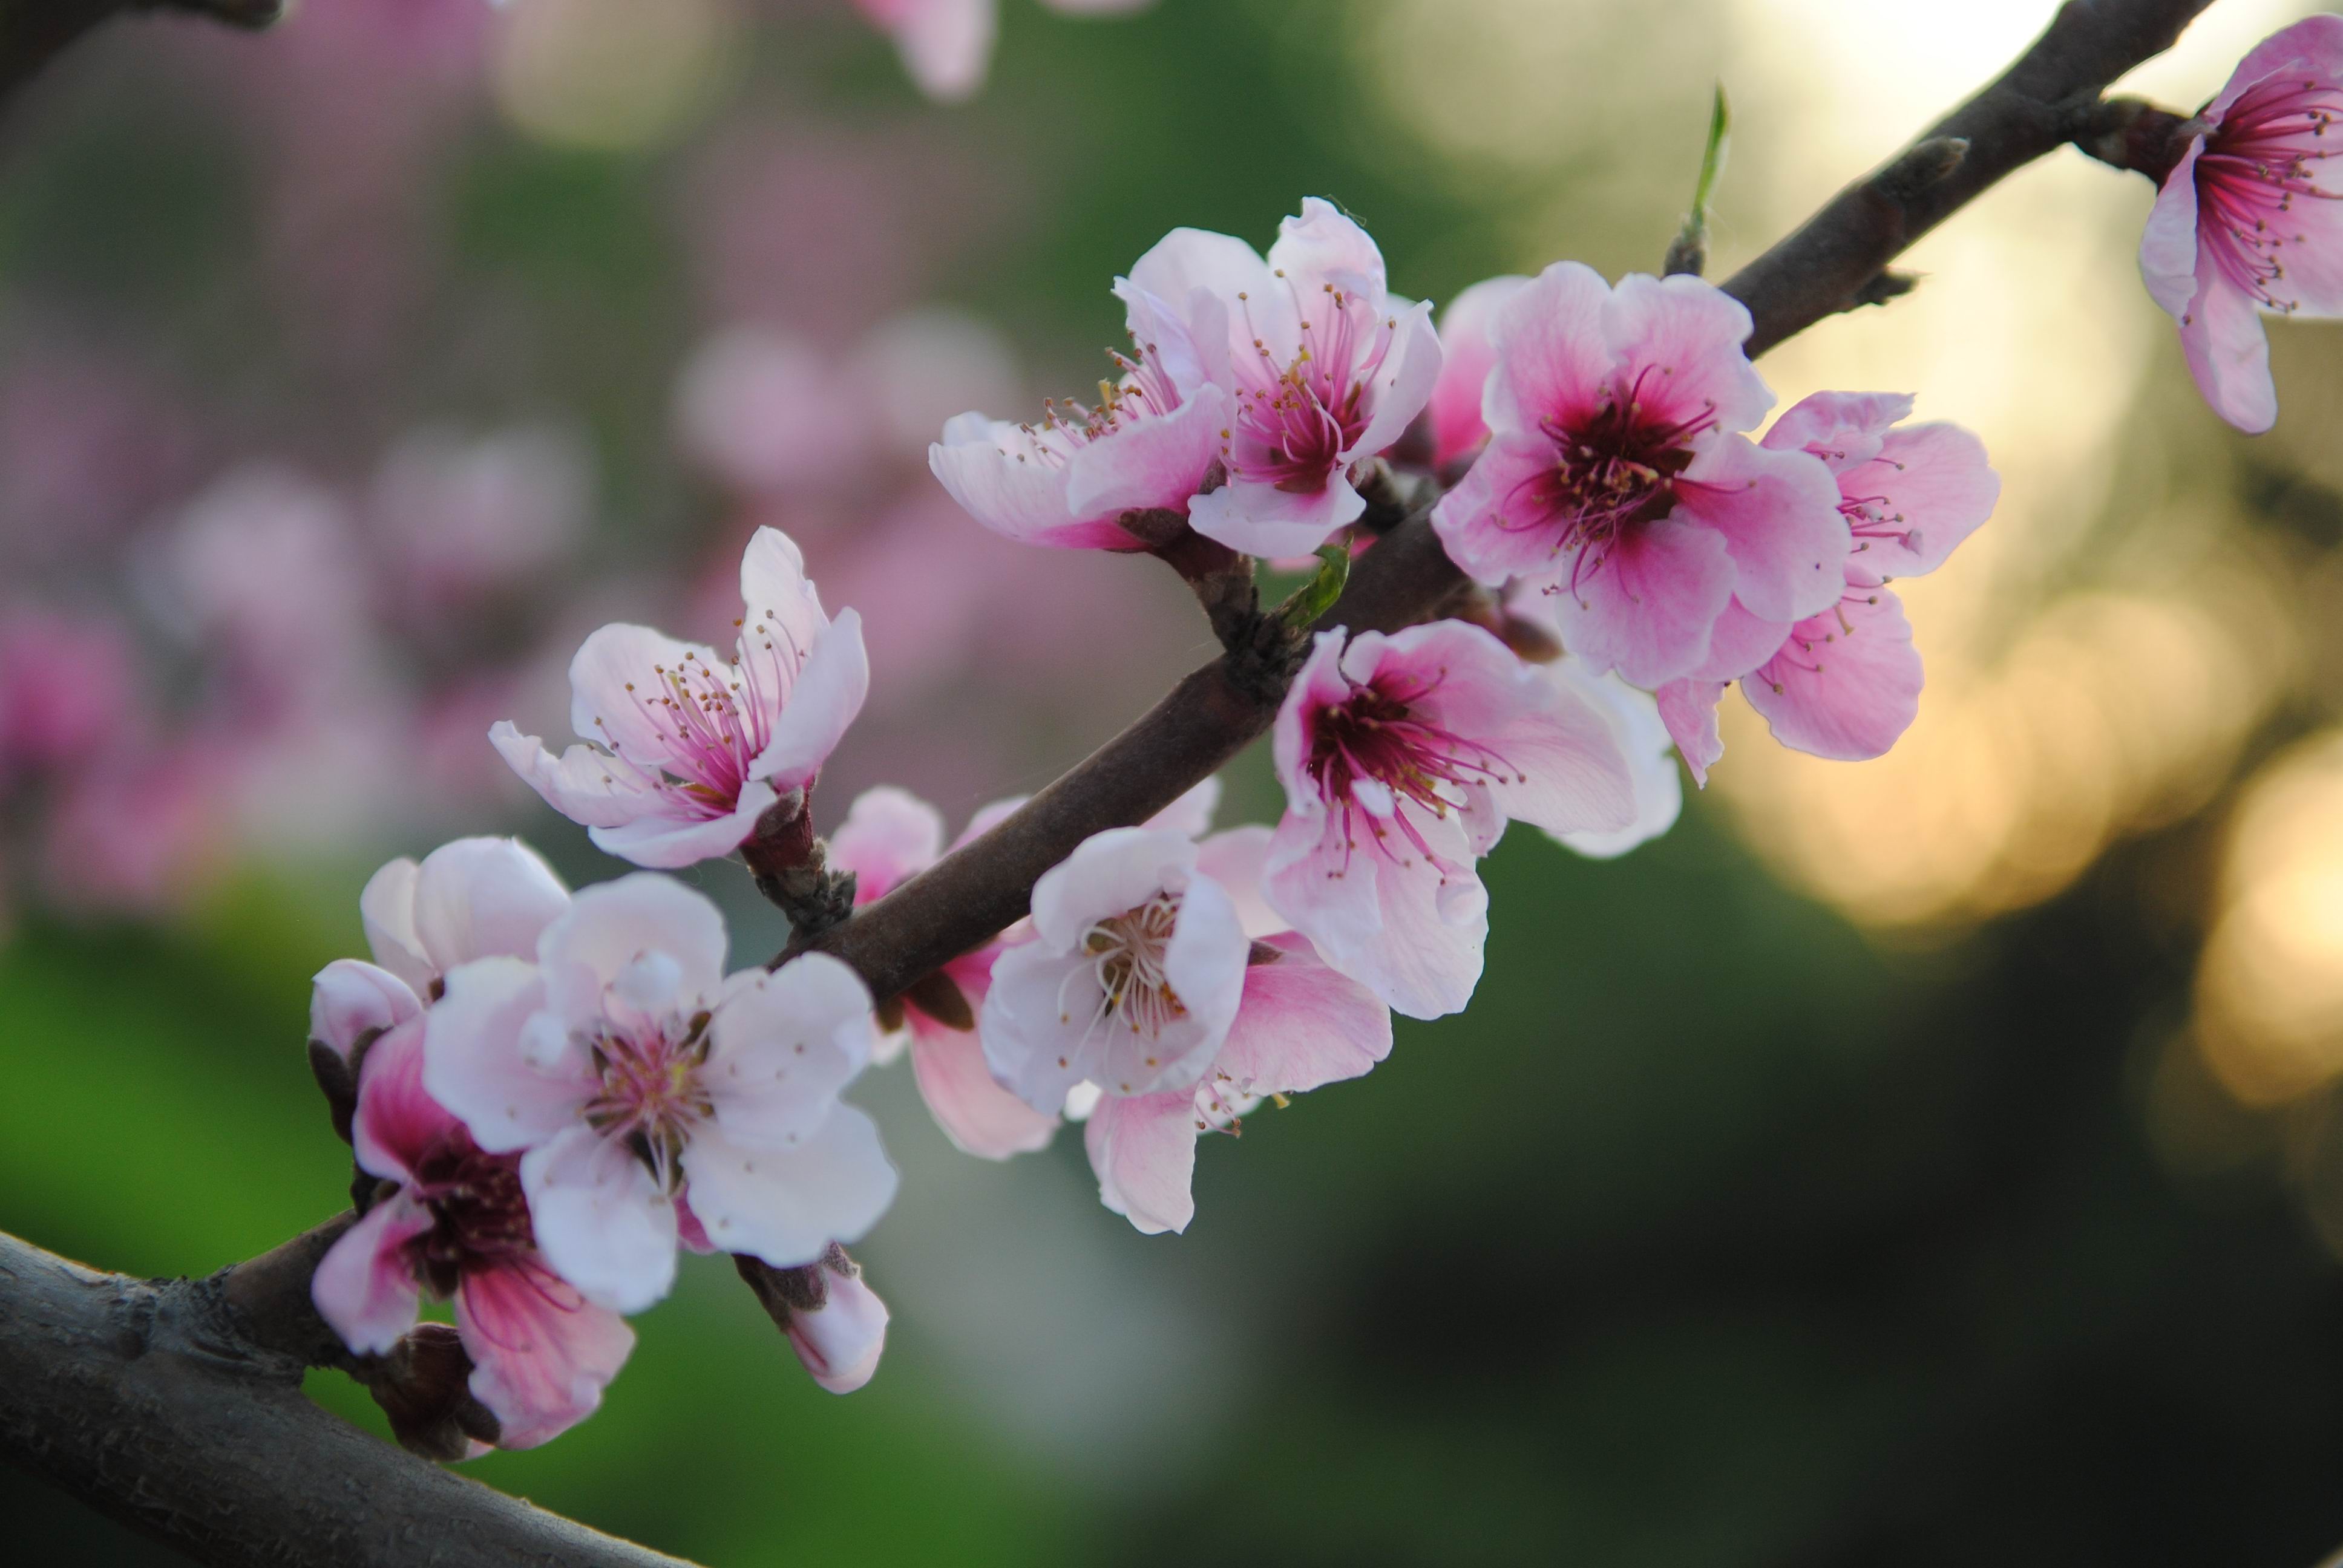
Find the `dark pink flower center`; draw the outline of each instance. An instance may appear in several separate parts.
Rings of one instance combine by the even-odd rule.
[[[1354,687],[1346,700],[1322,709],[1314,719],[1309,767],[1324,802],[1342,825],[1347,854],[1357,847],[1363,824],[1372,846],[1396,859],[1402,852],[1390,842],[1393,830],[1425,859],[1439,860],[1413,819],[1417,810],[1441,819],[1460,804],[1467,788],[1478,784],[1523,780],[1523,776],[1497,751],[1443,728],[1423,705],[1438,686],[1381,675],[1369,684]],[[1362,783],[1389,793],[1393,805],[1388,816],[1371,811],[1360,800]]]
[[[1299,351],[1282,365],[1259,334],[1252,336],[1252,356],[1237,356],[1235,412],[1223,457],[1231,475],[1299,495],[1322,492],[1364,431],[1372,412],[1366,394],[1396,340],[1396,319],[1375,317],[1370,304],[1327,283],[1314,302],[1294,294],[1301,335]],[[1237,297],[1251,322],[1249,296]]]
[[[2333,200],[2343,194],[2318,185],[2319,166],[2339,149],[2325,136],[2343,109],[2343,86],[2290,75],[2256,84],[2240,95],[2207,138],[2195,167],[2199,240],[2228,279],[2269,309],[2290,313],[2299,303],[2287,283],[2285,248],[2308,242],[2291,216],[2298,199]]]
[[[480,1151],[459,1127],[442,1136],[415,1166],[410,1191],[428,1210],[435,1222],[430,1230],[410,1240],[406,1248],[417,1276],[442,1299],[452,1294],[464,1273],[485,1268],[508,1267],[535,1252],[533,1230],[519,1178],[518,1154],[491,1155]]]
[[[1716,424],[1713,404],[1681,418],[1648,396],[1654,368],[1646,366],[1624,387],[1611,386],[1591,411],[1574,417],[1547,418],[1540,427],[1555,447],[1554,463],[1519,486],[1498,518],[1501,528],[1554,530],[1555,553],[1574,552],[1568,586],[1572,589],[1600,569],[1627,529],[1668,516],[1684,482],[1681,477],[1693,460],[1692,440]]]
[[[605,1137],[626,1146],[653,1171],[664,1191],[678,1184],[679,1158],[694,1130],[714,1114],[714,1104],[701,1076],[710,1048],[709,1011],[695,1013],[679,1030],[654,1025],[607,1032],[590,1044],[591,1058],[599,1078],[598,1091],[584,1108],[586,1121]]]
[[[680,815],[704,820],[719,819],[736,810],[752,765],[771,740],[775,722],[805,658],[778,615],[769,609],[743,630],[735,659],[720,668],[689,651],[679,667],[652,666],[646,690],[631,680],[625,687],[639,719],[656,734],[663,757],[633,756],[599,719],[604,744],[618,763],[653,788]]]

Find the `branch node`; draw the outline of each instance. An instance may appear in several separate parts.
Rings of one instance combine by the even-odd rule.
[[[1964,164],[1971,146],[1970,140],[1961,136],[1931,136],[1910,146],[1875,176],[1875,187],[1900,205],[1906,204],[1949,177]]]

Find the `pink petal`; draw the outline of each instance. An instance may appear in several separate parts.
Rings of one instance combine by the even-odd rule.
[[[377,964],[403,981],[417,995],[427,995],[437,974],[416,931],[414,915],[415,890],[420,875],[419,864],[411,859],[401,858],[387,863],[374,873],[361,891],[360,909],[363,928]]]
[[[557,759],[539,738],[522,734],[509,720],[499,720],[489,729],[490,741],[508,766],[553,809],[574,822],[588,828],[615,828],[665,812],[669,806],[643,773],[618,762],[603,750],[583,745],[570,745]]]
[[[1677,518],[1714,528],[1724,536],[1736,569],[1733,595],[1762,620],[1790,621],[1818,612],[1835,599],[1844,580],[1843,565],[1850,546],[1848,524],[1838,509],[1840,496],[1837,481],[1820,460],[1803,451],[1770,451],[1737,436],[1726,436],[1702,448],[1678,485]]]
[[[545,1442],[596,1411],[603,1391],[623,1364],[634,1343],[634,1334],[618,1314],[587,1303],[578,1292],[531,1258],[521,1256],[504,1266],[469,1270],[460,1281],[454,1302],[458,1335],[475,1364],[468,1384],[471,1393],[497,1417],[501,1428],[497,1447],[520,1450]]]
[[[1353,444],[1342,456],[1346,462],[1375,457],[1398,441],[1429,401],[1442,370],[1443,348],[1432,325],[1429,303],[1417,303],[1400,315],[1393,328],[1394,345],[1376,374],[1370,420]]]
[[[1569,849],[1589,858],[1610,859],[1624,853],[1671,829],[1682,809],[1681,781],[1672,739],[1651,695],[1626,685],[1615,676],[1588,676],[1581,660],[1566,658],[1543,667],[1547,678],[1588,702],[1604,715],[1628,763],[1634,799],[1634,819],[1626,828],[1612,832],[1579,832],[1554,836]]]
[[[590,1302],[618,1313],[644,1311],[665,1295],[674,1281],[678,1236],[676,1211],[642,1162],[620,1142],[606,1140],[588,1127],[578,1123],[522,1156],[520,1174],[539,1249],[552,1269]],[[727,1243],[695,1192],[694,1204],[719,1244]]]
[[[447,994],[425,1014],[423,1082],[428,1094],[463,1121],[479,1146],[491,1152],[511,1151],[542,1142],[572,1124],[598,1086],[590,1063],[580,1050],[542,1062],[531,1057],[532,1028],[545,1004],[545,987],[537,967],[508,959],[487,959],[459,968],[447,976]]]
[[[366,1054],[360,1076],[358,1101],[352,1126],[354,1152],[358,1166],[375,1176],[408,1181],[427,1155],[460,1134],[458,1120],[427,1093],[423,1081],[425,1023],[419,1014],[381,1036]]]
[[[2277,415],[2276,393],[2269,369],[2265,326],[2254,299],[2224,277],[2209,256],[2199,263],[2204,281],[2182,318],[2180,336],[2186,359],[2201,395],[2218,416],[2248,435],[2265,432],[2274,425]]]
[[[1657,373],[1644,378],[1642,396],[1646,404],[1677,421],[1691,420],[1708,409],[1724,432],[1754,429],[1775,400],[1741,347],[1753,327],[1747,308],[1715,286],[1688,274],[1661,278],[1633,274],[1619,280],[1604,316],[1604,335],[1612,353],[1623,366]]]
[[[1220,456],[1231,410],[1228,394],[1220,387],[1204,385],[1170,413],[1138,418],[1081,447],[1067,464],[1065,502],[1071,515],[1095,524],[1112,524],[1125,510],[1153,508],[1185,510]]]
[[[1310,816],[1323,812],[1317,787],[1304,768],[1314,731],[1315,715],[1325,708],[1347,700],[1352,687],[1342,672],[1346,634],[1338,628],[1314,634],[1311,652],[1292,681],[1272,727],[1272,753],[1275,770],[1287,793],[1289,814]]]
[[[769,744],[749,765],[750,779],[769,781],[780,791],[804,786],[818,772],[858,715],[868,694],[870,673],[859,613],[848,608],[817,636],[776,722]]]
[[[1275,559],[1308,556],[1336,529],[1354,522],[1363,513],[1365,502],[1342,473],[1337,472],[1318,490],[1294,494],[1257,479],[1235,478],[1211,492],[1195,497],[1189,506],[1190,523],[1196,532],[1244,554]]]
[[[934,1120],[955,1146],[970,1155],[996,1161],[1046,1147],[1060,1122],[1056,1115],[1036,1111],[992,1080],[977,1033],[950,1029],[913,1011],[910,1024],[911,1035],[910,1060],[918,1088]]]
[[[1197,849],[1191,836],[1175,829],[1124,828],[1101,832],[1083,841],[1069,858],[1037,879],[1030,903],[1035,927],[1052,951],[1064,955],[1078,951],[1088,930],[1096,921],[1119,916],[1146,902],[1162,890],[1184,886],[1197,861]]]
[[[488,956],[534,958],[541,932],[567,909],[570,898],[566,886],[538,854],[516,839],[481,837],[458,839],[433,850],[421,863],[414,891],[414,925],[425,955],[441,974],[465,962]]]
[[[936,809],[906,791],[889,785],[865,790],[852,801],[847,819],[828,839],[828,864],[856,875],[855,899],[858,905],[872,901],[935,862],[942,854],[943,819]]]
[[[433,1229],[434,1221],[428,1211],[404,1190],[376,1204],[338,1240],[320,1261],[312,1278],[311,1295],[318,1312],[356,1354],[385,1354],[417,1320],[418,1288],[406,1249],[407,1243]]]
[[[1054,548],[1132,549],[1138,542],[1111,521],[1077,521],[1069,508],[1063,437],[1051,459],[1038,442],[1017,426],[970,412],[955,417],[945,426],[942,439],[929,447],[930,469],[949,494],[978,524],[1015,541]]]
[[[1774,450],[1805,450],[1821,458],[1836,474],[1875,457],[1889,429],[1910,415],[1914,400],[1908,394],[1825,392],[1813,394],[1777,417],[1765,432],[1759,445]]]
[[[676,639],[649,628],[616,622],[590,633],[573,658],[569,672],[572,691],[571,721],[576,735],[617,751],[639,768],[655,768],[672,759],[673,746],[669,729],[654,717],[655,706],[664,696],[659,671],[679,672],[689,657],[714,669],[726,667],[711,647]]]
[[[1885,588],[1852,594],[1837,610],[1798,624],[1778,658],[1742,683],[1745,694],[1782,743],[1816,756],[1855,761],[1886,752],[1916,717],[1923,681],[1922,663],[1897,597]]]
[[[1127,1217],[1141,1233],[1182,1232],[1194,1215],[1192,1188],[1198,1126],[1193,1091],[1181,1091],[1127,1098],[1110,1096],[1101,1101],[1085,1126],[1085,1144],[1105,1208]]]
[[[813,1136],[837,1103],[838,1094],[868,1064],[873,1043],[870,993],[854,970],[829,955],[811,953],[799,956],[769,974],[754,970],[717,1006],[709,1024],[710,1046],[701,1079],[714,1105],[715,1121],[729,1141],[742,1147],[786,1149]]]
[[[610,826],[589,826],[588,837],[604,852],[649,869],[670,870],[729,855],[753,834],[760,817],[779,798],[772,784],[754,779],[741,786],[733,810],[711,819],[680,811],[671,792],[646,800],[648,809]]]
[[[802,1365],[820,1386],[833,1393],[850,1393],[869,1383],[881,1359],[890,1314],[883,1302],[859,1275],[847,1275],[823,1269],[826,1293],[822,1306],[811,1311],[791,1310],[787,1334]]]
[[[2155,302],[2178,323],[2188,314],[2198,286],[2199,238],[2196,166],[2204,149],[2204,137],[2194,138],[2158,191],[2142,236],[2138,262],[2144,285]]]
[[[1390,1012],[1368,990],[1326,965],[1308,940],[1296,931],[1265,939],[1280,958],[1248,968],[1242,1009],[1212,1072],[1237,1086],[1235,1092],[1255,1095],[1305,1092],[1329,1082],[1362,1076],[1389,1054],[1393,1037]]]
[[[604,991],[637,960],[660,954],[677,964],[677,993],[683,1000],[713,993],[723,976],[728,940],[721,913],[708,897],[669,877],[639,872],[580,890],[566,914],[548,928],[539,946],[548,1006],[574,1028],[593,1027],[604,1019]]]
[[[1577,262],[1553,263],[1498,308],[1489,332],[1495,346],[1496,368],[1486,386],[1483,417],[1497,436],[1535,433],[1547,422],[1567,423],[1600,404],[1614,358],[1604,332],[1612,290],[1599,274]]]
[[[1551,598],[1565,647],[1596,671],[1615,668],[1631,683],[1652,689],[1698,667],[1707,655],[1713,626],[1735,596],[1736,574],[1726,539],[1719,530],[1684,520],[1678,516],[1626,530],[1603,565],[1588,572],[1574,590],[1565,583]]]
[[[1222,783],[1218,775],[1210,775],[1145,822],[1144,828],[1176,832],[1192,839],[1202,839],[1209,830],[1222,793]]]
[[[739,580],[746,621],[761,628],[761,640],[769,639],[799,650],[809,650],[830,623],[820,604],[818,588],[805,574],[801,551],[786,533],[769,527],[758,528],[743,552]]]
[[[2249,87],[2279,71],[2299,71],[2331,81],[2343,75],[2343,16],[2318,13],[2282,28],[2261,42],[2241,61],[2218,95],[2207,106],[2205,116],[2218,124],[2237,99]]]
[[[1735,598],[1713,629],[1708,656],[1691,675],[1697,680],[1730,682],[1762,665],[1778,650],[1791,629],[1792,622],[1760,619]]]
[[[1459,484],[1435,505],[1431,522],[1447,554],[1459,568],[1485,586],[1496,588],[1511,578],[1550,575],[1564,567],[1561,554],[1567,537],[1565,526],[1534,503],[1532,485],[1554,468],[1557,454],[1553,441],[1542,433],[1515,433],[1501,429]]]
[[[1990,517],[1999,496],[1999,478],[1989,465],[1982,442],[1969,431],[1950,424],[1932,423],[1896,429],[1885,438],[1878,459],[1845,473],[1840,482],[1847,496],[1866,498],[1867,510],[1887,520],[1885,524],[1857,524],[1867,528],[1891,525],[1905,531],[1902,538],[1865,538],[1856,540],[1857,554],[1852,561],[1870,581],[1918,576],[1937,568],[1954,549]]]
[[[423,1006],[405,981],[372,963],[345,959],[329,963],[313,979],[310,1036],[347,1059],[356,1041],[367,1033],[383,1031],[420,1014]]]
[[[1473,870],[1463,827],[1453,813],[1443,819],[1415,818],[1440,859],[1435,861],[1408,849],[1406,859],[1389,859],[1367,841],[1353,849],[1342,842],[1341,824],[1322,819],[1316,821],[1289,814],[1273,835],[1266,888],[1270,903],[1294,929],[1309,936],[1328,962],[1371,990],[1386,1005],[1409,1016],[1428,1019],[1463,1010],[1478,982],[1487,930],[1487,893]]]
[[[1490,435],[1483,412],[1484,393],[1498,354],[1490,334],[1497,313],[1530,279],[1517,276],[1502,276],[1473,284],[1459,293],[1443,311],[1438,324],[1443,359],[1427,406],[1433,444],[1433,464],[1440,469],[1476,451]]]
[[[1301,213],[1281,220],[1279,236],[1266,257],[1268,266],[1305,298],[1320,293],[1323,286],[1370,299],[1380,299],[1387,288],[1384,260],[1371,236],[1332,204],[1320,197],[1303,199]]]
[[[682,1155],[693,1204],[711,1240],[727,1251],[749,1252],[778,1268],[800,1265],[818,1260],[831,1241],[854,1241],[868,1231],[892,1201],[899,1178],[883,1152],[875,1123],[859,1109],[840,1103],[813,1133],[783,1151],[735,1143],[712,1128],[703,1127]]]
[[[1022,808],[1030,798],[1025,796],[1015,796],[988,803],[974,813],[950,848],[956,849],[988,832]]]
[[[1229,829],[1201,840],[1197,873],[1214,881],[1230,896],[1247,936],[1257,940],[1288,929],[1285,921],[1268,906],[1263,890],[1272,829],[1256,824]]]
[[[1658,711],[1681,756],[1698,784],[1704,787],[1709,769],[1721,758],[1723,749],[1715,710],[1724,689],[1723,682],[1682,679],[1663,685],[1656,694]]]

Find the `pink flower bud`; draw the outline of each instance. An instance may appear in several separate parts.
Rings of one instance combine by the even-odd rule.
[[[860,1269],[848,1261],[849,1273],[834,1270],[831,1258],[845,1261],[842,1251],[836,1249],[816,1267],[825,1288],[820,1306],[792,1311],[787,1328],[788,1337],[799,1360],[818,1384],[834,1393],[850,1393],[868,1382],[876,1371],[883,1350],[889,1314],[886,1304],[862,1279]]]

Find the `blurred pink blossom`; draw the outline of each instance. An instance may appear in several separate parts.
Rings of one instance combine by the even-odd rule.
[[[590,454],[578,433],[559,426],[515,427],[474,439],[437,427],[415,431],[392,448],[377,471],[367,502],[372,538],[397,571],[410,603],[435,607],[517,587],[565,560],[576,549],[592,506],[593,476]]]

